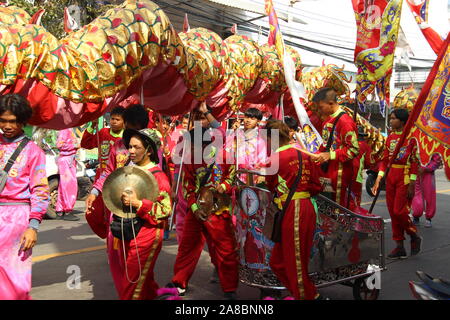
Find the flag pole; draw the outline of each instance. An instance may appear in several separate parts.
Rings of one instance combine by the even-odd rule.
[[[432,68],[423,87],[422,88],[406,124],[403,130],[403,133],[397,143],[396,147],[392,156],[388,164],[385,174],[383,178],[380,182],[380,186],[388,174],[394,160],[397,156],[399,152],[402,145],[403,145],[411,130],[418,118],[423,106],[425,103],[438,71],[440,65],[445,55],[445,51],[446,51],[450,41],[450,32],[446,40],[442,46],[439,55]],[[370,208],[369,213],[371,213],[375,205],[377,199],[380,192],[380,188],[378,188],[377,192]]]

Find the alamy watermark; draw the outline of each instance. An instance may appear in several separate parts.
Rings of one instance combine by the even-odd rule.
[[[257,143],[265,147],[255,150],[254,142],[249,142],[254,136],[249,136],[249,132],[245,132],[241,129],[231,130],[223,130],[211,128],[204,132],[199,122],[194,126],[193,135],[192,137],[189,132],[185,131],[176,145],[172,154],[172,160],[174,164],[210,164],[210,163],[234,165],[245,155],[254,152],[266,152],[263,150],[273,150],[261,158],[268,158],[270,153],[270,159],[264,164],[263,175],[272,175],[277,173],[279,168],[278,153],[273,151],[279,149],[279,130],[275,129],[270,130],[270,138],[267,129],[259,129],[256,131],[250,131],[250,135],[257,135]]]
[[[69,290],[80,289],[81,289],[81,268],[77,265],[69,265],[67,268],[66,273],[70,275],[66,281],[66,286]]]

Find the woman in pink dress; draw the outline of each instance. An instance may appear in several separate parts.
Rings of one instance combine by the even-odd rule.
[[[79,142],[72,128],[60,130],[57,139],[57,147],[60,152],[57,161],[58,170],[59,174],[58,197],[55,209],[58,219],[61,219],[69,221],[77,221],[81,219],[74,215],[72,211],[75,205],[77,197],[78,189],[76,173],[76,161],[75,159],[76,153],[79,147]]]
[[[20,153],[8,173],[5,186],[0,192],[0,299],[16,300],[21,299],[30,299],[29,293],[31,289],[32,249],[36,243],[39,225],[47,209],[49,200],[49,190],[45,165],[45,153],[33,142],[29,141]],[[20,95],[14,94],[8,94],[0,98],[0,128],[2,132],[0,136],[0,169],[3,170],[11,156],[25,137],[23,128],[31,117],[32,111],[28,101]]]

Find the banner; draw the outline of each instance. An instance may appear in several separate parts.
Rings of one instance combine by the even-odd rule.
[[[420,162],[424,165],[428,164],[433,154],[438,153],[442,156],[443,161],[447,178],[450,180],[450,80],[450,49],[449,45],[450,39],[450,33],[441,47],[441,52],[421,92],[422,100],[418,99],[410,116],[414,122],[411,127],[410,137],[416,139],[418,145]]]
[[[265,9],[269,19],[270,28],[268,40],[268,45],[275,45],[279,57],[284,68],[285,80],[290,92],[298,118],[304,134],[305,138],[304,144],[308,150],[313,153],[318,150],[323,141],[321,136],[311,122],[305,109],[304,105],[300,102],[300,97],[305,98],[305,90],[302,84],[296,80],[296,71],[294,62],[287,50],[285,50],[284,43],[279,25],[277,16],[271,0],[265,0]]]
[[[398,35],[400,18],[402,6],[402,0],[351,0],[355,14],[357,26],[357,39],[354,56],[354,60],[358,70],[357,76],[356,99],[360,109],[364,111],[364,103],[367,99],[368,95],[372,94],[375,90],[380,102],[380,111],[384,116],[385,108],[389,105],[390,97],[390,89],[389,85],[393,70],[394,54]]]
[[[428,7],[431,0],[406,0],[407,3],[412,12],[415,19],[423,34],[433,50],[437,55],[443,43],[443,40],[439,34],[433,29],[428,25]],[[443,20],[442,23],[446,23]]]

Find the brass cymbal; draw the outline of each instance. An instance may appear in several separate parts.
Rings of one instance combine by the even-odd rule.
[[[133,207],[130,212],[130,207],[124,206],[121,200],[122,193],[132,189],[136,193],[138,200],[146,199],[153,201],[157,198],[159,191],[158,184],[155,177],[151,173],[136,166],[126,166],[113,171],[107,178],[104,184],[102,193],[104,202],[107,208],[114,214],[120,217],[127,218],[132,218],[136,216],[136,211]]]

